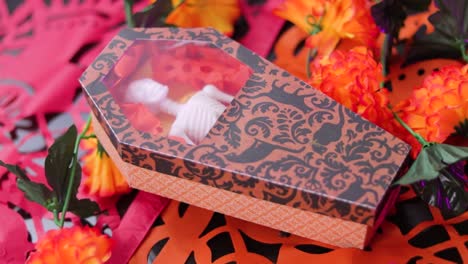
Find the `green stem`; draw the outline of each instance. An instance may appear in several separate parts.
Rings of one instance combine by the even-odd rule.
[[[309,80],[311,78],[311,74],[310,65],[311,61],[314,59],[317,54],[317,49],[315,48],[309,48],[308,51],[306,61],[306,75]]]
[[[76,167],[78,162],[78,156],[79,144],[81,140],[86,134],[89,129],[91,122],[91,115],[90,115],[83,130],[78,136],[75,142],[73,154],[73,157],[70,177],[68,183],[66,195],[64,202],[63,208],[62,209],[61,216],[59,224],[59,228],[63,228],[64,222],[66,217],[66,213],[68,209],[71,197],[72,190],[76,171]]]
[[[382,73],[385,78],[388,74],[388,57],[392,42],[392,35],[390,34],[385,34],[385,35],[381,50],[380,62],[381,62],[383,68]]]
[[[133,6],[133,0],[124,0],[124,3],[127,26],[130,28],[133,28],[135,25],[133,17],[133,10],[132,12]]]
[[[58,226],[60,226],[60,222],[59,218],[58,211],[54,209],[53,212],[54,219],[54,223]]]
[[[306,73],[307,79],[310,79],[311,77],[310,62],[314,59],[318,52],[317,48],[309,48],[308,51],[306,59]],[[316,23],[315,17],[311,16],[309,16],[305,19],[308,21],[310,19],[314,20],[312,24],[311,22],[312,30],[310,33],[311,36],[318,34],[322,29],[321,27],[321,23],[323,19],[323,16],[320,17],[318,22]]]
[[[462,55],[463,60],[466,62],[468,62],[468,54],[466,53],[466,49],[464,41],[460,41],[459,45],[460,51]]]
[[[83,135],[82,139],[86,139],[97,138],[95,134],[90,134],[92,135],[84,136]]]
[[[97,147],[97,155],[98,153],[99,157],[102,157],[103,153],[107,154],[106,150],[104,148],[100,142],[98,140]]]
[[[422,136],[417,133],[402,120],[393,110],[392,113],[394,117],[409,133],[418,140],[419,143],[424,147],[426,147],[430,145],[430,143],[425,140]]]

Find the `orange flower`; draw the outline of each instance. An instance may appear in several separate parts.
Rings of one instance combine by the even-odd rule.
[[[297,26],[306,32],[311,35],[315,33],[316,27],[314,26],[319,24],[314,22],[323,15],[325,6],[329,0],[309,0],[311,1],[303,0],[305,1],[297,0],[286,0],[278,7],[273,10],[274,14],[279,16],[290,21]]]
[[[89,149],[94,149],[84,157],[84,166],[83,171],[85,175],[84,186],[84,192],[90,195],[101,197],[106,197],[129,192],[130,188],[124,177],[104,149],[98,144],[96,139],[89,139],[85,141],[85,147]]]
[[[329,56],[342,39],[350,39],[357,45],[364,45],[370,48],[375,46],[379,31],[372,18],[370,12],[370,1],[362,0],[287,0],[274,11],[275,14],[290,21],[311,35],[306,42],[308,47],[317,49],[319,55]]]
[[[468,119],[468,64],[462,67],[458,66],[449,66],[442,68],[439,72],[434,72],[426,77],[423,82],[422,87],[414,90],[410,98],[402,102],[398,107],[401,112],[400,116],[414,131],[418,133],[428,141],[433,142],[441,143],[447,140],[450,135],[455,132],[455,127],[459,126]]]
[[[172,4],[174,9],[169,15],[166,20],[166,23],[178,26],[179,27],[212,27],[222,32],[227,35],[232,35],[234,29],[233,25],[239,17],[241,13],[238,0],[172,0]]]
[[[77,264],[96,264],[105,263],[111,257],[111,240],[108,236],[101,234],[95,229],[88,227],[84,227],[74,226],[76,227],[48,231],[45,235],[36,245],[35,251],[30,256],[26,263],[29,264],[54,264],[58,263]]]
[[[379,88],[380,83],[383,79],[382,74],[382,66],[375,61],[370,50],[364,47],[357,47],[352,49],[348,52],[338,51],[333,52],[328,58],[317,58],[312,65],[312,77],[309,81],[310,84],[323,92],[345,106],[395,135],[399,135],[403,131],[393,118],[393,115],[387,106],[389,103],[388,90]]]

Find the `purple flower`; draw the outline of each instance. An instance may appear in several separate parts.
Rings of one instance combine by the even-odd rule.
[[[460,161],[445,168],[435,180],[423,181],[413,184],[413,187],[423,200],[429,204],[439,208],[442,214],[446,218],[451,218],[466,212],[468,208],[468,178],[464,168],[468,166],[466,161]]]
[[[468,156],[468,147],[462,147],[445,144],[427,143],[423,148],[414,162],[406,174],[397,181],[396,184],[412,184],[416,191],[423,200],[430,204],[439,208],[445,217],[453,217],[461,214],[468,210],[468,180],[466,171]]]

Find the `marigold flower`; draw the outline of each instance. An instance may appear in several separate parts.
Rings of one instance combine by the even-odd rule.
[[[371,51],[364,47],[356,47],[347,52],[336,50],[327,58],[317,58],[312,65],[312,76],[309,83],[351,110],[361,115],[365,118],[397,136],[404,132],[394,119],[392,114],[388,107],[389,101],[387,89],[380,89],[380,83],[383,79],[382,74],[382,66],[375,61]]]
[[[308,47],[317,49],[319,55],[328,56],[336,47],[341,39],[349,39],[358,45],[364,45],[370,48],[375,47],[376,41],[379,34],[379,30],[375,24],[370,13],[370,1],[362,0],[286,0],[278,8],[274,10],[275,14],[290,21],[310,34],[306,43]]]
[[[235,0],[172,0],[172,4],[174,9],[169,15],[166,20],[167,24],[175,25],[179,27],[212,27],[222,32],[227,35],[232,35],[234,28],[233,26],[235,22],[240,16],[241,13],[239,5],[239,1]]]
[[[84,165],[83,170],[85,177],[83,185],[83,189],[85,193],[93,196],[104,197],[109,197],[118,194],[129,193],[130,188],[124,177],[104,149],[98,143],[96,139],[89,139],[85,141],[85,147],[93,150],[84,157]]]
[[[463,127],[468,117],[468,64],[462,67],[458,66],[447,66],[429,75],[425,78],[421,87],[414,90],[412,95],[398,106],[401,118],[416,132],[429,142],[434,142],[441,143],[446,141],[450,135],[454,133],[457,127]],[[415,148],[421,148],[417,144]]]
[[[75,227],[48,231],[45,235],[36,245],[35,251],[32,253],[27,261],[27,264],[53,264],[57,263],[78,264],[97,264],[104,263],[110,258],[112,242],[108,236],[101,234],[95,229],[89,227],[85,227],[73,226]]]
[[[403,183],[413,183],[416,191],[424,201],[439,208],[446,219],[466,212],[468,205],[468,179],[466,173],[466,161],[468,154],[468,148],[444,144],[440,143],[452,140],[450,136],[456,132],[462,136],[467,136],[468,104],[468,65],[462,66],[447,66],[425,78],[421,87],[414,90],[412,95],[398,106],[401,118],[418,135],[420,143],[412,142],[413,148],[419,155],[407,174],[399,180]],[[422,143],[424,146],[421,152]]]

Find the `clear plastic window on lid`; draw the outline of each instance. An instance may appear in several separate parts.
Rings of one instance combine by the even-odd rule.
[[[250,68],[214,45],[206,42],[194,41],[159,40],[137,40],[128,48],[104,80],[114,98],[135,129],[153,134],[163,136],[193,145],[199,144],[206,136],[237,93],[245,84],[253,72]]]

